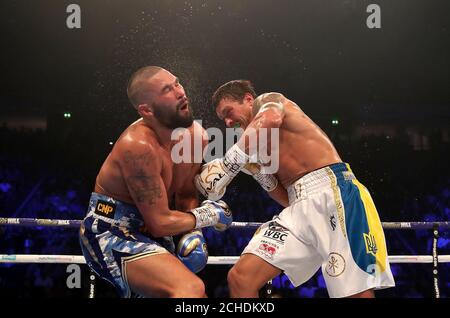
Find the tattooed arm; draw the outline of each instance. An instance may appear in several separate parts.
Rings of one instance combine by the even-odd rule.
[[[167,192],[161,176],[162,166],[162,161],[161,157],[152,145],[132,140],[128,140],[123,142],[119,150],[123,154],[119,162],[123,176],[128,188],[130,194],[143,217],[147,230],[155,237],[167,236],[179,234],[193,229],[196,223],[194,215],[190,213],[186,213],[175,210],[170,210],[168,205]]]

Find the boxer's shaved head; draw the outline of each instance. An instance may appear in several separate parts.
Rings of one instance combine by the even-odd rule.
[[[137,109],[139,105],[144,103],[148,103],[150,98],[149,93],[148,85],[148,81],[156,74],[164,69],[160,67],[156,66],[147,66],[141,68],[134,73],[132,75],[128,83],[127,90],[127,96],[133,107]]]

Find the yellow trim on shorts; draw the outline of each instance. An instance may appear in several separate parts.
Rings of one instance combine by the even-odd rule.
[[[346,229],[343,204],[341,194],[339,188],[337,184],[337,179],[334,173],[331,168],[328,167],[325,169],[327,173],[331,183],[331,186],[333,193],[335,205],[337,211],[338,219],[342,233],[345,238],[347,237],[347,233]]]

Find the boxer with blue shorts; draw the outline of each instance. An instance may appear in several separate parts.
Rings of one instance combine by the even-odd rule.
[[[92,193],[89,204],[89,210],[81,225],[80,232],[80,242],[83,254],[89,267],[98,275],[113,284],[121,297],[129,298],[132,294],[126,278],[126,267],[128,263],[143,257],[164,253],[170,253],[174,254],[175,250],[174,242],[172,237],[153,238],[149,235],[144,233],[144,222],[137,208],[130,204],[96,193]]]
[[[205,285],[196,274],[207,264],[208,255],[205,240],[200,229],[211,226],[219,231],[227,229],[232,223],[231,212],[225,202],[207,200],[199,204],[198,195],[194,183],[194,176],[199,171],[201,160],[194,160],[194,151],[182,154],[190,160],[180,160],[174,158],[171,149],[180,143],[192,142],[199,137],[202,141],[202,151],[208,142],[203,128],[193,120],[187,96],[177,77],[161,67],[149,66],[140,69],[131,76],[127,90],[129,100],[141,118],[129,126],[117,140],[98,173],[86,216],[82,223],[79,236],[82,250],[88,265],[97,275],[113,284],[121,297],[129,297],[134,294],[145,297],[205,297]],[[176,141],[171,139],[172,133],[178,128],[183,132]],[[181,236],[176,251],[172,238],[175,234]]]

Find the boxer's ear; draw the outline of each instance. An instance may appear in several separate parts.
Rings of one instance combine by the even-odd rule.
[[[243,100],[245,104],[252,105],[254,100],[253,96],[249,93],[245,93]]]
[[[138,112],[142,117],[154,116],[153,115],[153,108],[148,104],[141,104],[137,106]]]

